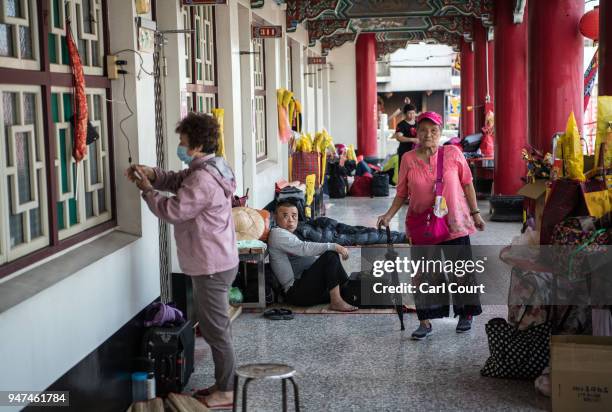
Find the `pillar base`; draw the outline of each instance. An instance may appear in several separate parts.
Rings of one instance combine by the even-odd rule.
[[[494,195],[489,198],[490,208],[490,221],[507,222],[521,222],[523,218],[523,196],[513,195]]]

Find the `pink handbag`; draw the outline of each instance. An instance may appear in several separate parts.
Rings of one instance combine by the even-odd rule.
[[[447,240],[450,234],[448,226],[446,221],[446,217],[439,217],[434,214],[434,205],[423,213],[412,215],[408,215],[406,223],[408,234],[412,244],[417,245],[435,245]],[[436,180],[435,183],[435,192],[436,196],[441,196],[443,189],[443,171],[444,147],[440,147],[438,151]]]

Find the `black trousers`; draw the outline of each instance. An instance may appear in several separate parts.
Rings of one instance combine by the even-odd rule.
[[[299,279],[298,278],[286,293],[286,298],[289,303],[298,306],[310,306],[330,302],[329,291],[335,287],[343,284],[348,280],[348,276],[341,263],[339,255],[335,252],[331,251],[327,251],[316,260],[311,267],[304,271]]]
[[[442,258],[443,252],[445,261],[472,260],[472,252],[469,235],[444,242],[437,245],[414,248],[412,254],[412,259],[417,260],[421,258],[436,260]],[[415,303],[418,319],[423,320],[448,317],[450,312],[449,299],[449,293],[442,293],[428,294],[417,292],[415,296]],[[418,285],[426,283],[430,286],[438,286],[452,282],[465,286],[476,284],[474,276],[465,275],[457,276],[453,273],[447,273],[425,272],[413,278],[413,284]],[[454,316],[476,316],[482,313],[478,295],[469,294],[452,294]]]

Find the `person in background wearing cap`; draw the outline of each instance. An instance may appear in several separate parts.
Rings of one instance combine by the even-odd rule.
[[[276,207],[275,219],[277,226],[271,229],[268,239],[268,249],[272,271],[283,289],[288,303],[299,306],[310,306],[323,303],[330,303],[329,310],[344,312],[351,312],[359,309],[345,302],[340,294],[340,286],[348,280],[348,276],[341,263],[340,256],[345,260],[349,257],[348,250],[339,244],[331,243],[309,242],[299,239],[294,233],[297,228],[298,220],[298,211],[296,205],[287,199],[278,203]]]
[[[211,409],[232,408],[235,365],[235,358],[230,331],[228,291],[237,274],[239,261],[232,212],[231,200],[236,187],[235,175],[223,157],[214,157],[218,147],[219,124],[212,116],[192,112],[179,122],[175,131],[181,136],[176,154],[189,168],[178,172],[166,171],[141,165],[134,165],[126,170],[126,176],[142,190],[142,196],[153,214],[164,221],[173,224],[179,262],[182,271],[192,279],[195,308],[202,335],[211,348],[215,369],[215,384],[194,394],[206,406]],[[171,191],[175,196],[167,197],[157,191]]]
[[[447,212],[446,219],[450,234],[448,240],[441,243],[442,247],[426,247],[414,248],[411,255],[412,260],[419,260],[422,253],[426,259],[441,259],[440,253],[443,249],[445,261],[471,260],[472,256],[469,236],[477,230],[484,230],[485,224],[479,211],[470,168],[461,151],[455,145],[438,146],[441,134],[442,119],[436,112],[423,112],[417,119],[417,134],[420,147],[405,154],[400,170],[396,196],[389,210],[378,218],[378,226],[388,226],[390,221],[403,205],[407,196],[411,196],[407,215],[417,215],[427,211],[434,204],[435,198],[434,184],[436,179],[438,150],[444,150],[443,169],[443,195],[446,200]],[[419,340],[424,338],[432,332],[431,319],[441,318],[449,315],[448,298],[445,294],[446,301],[433,304],[425,294],[416,293],[415,300],[420,326],[412,333],[412,338]],[[482,310],[477,297],[468,304],[460,304],[463,296],[453,295],[453,314],[459,318],[456,330],[459,333],[471,330],[472,317],[480,314]],[[453,279],[459,283],[472,281],[469,277],[460,278],[450,274]],[[441,283],[444,274],[434,274]],[[407,226],[406,231],[409,237],[409,231]]]
[[[402,157],[406,153],[414,149],[415,144],[418,143],[416,121],[416,107],[411,104],[406,104],[403,109],[405,119],[398,123],[394,137],[399,143],[397,151],[398,157],[398,168],[401,168]]]

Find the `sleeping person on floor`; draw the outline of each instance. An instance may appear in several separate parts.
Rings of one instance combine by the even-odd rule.
[[[299,306],[309,306],[330,302],[329,309],[334,311],[349,312],[359,309],[344,301],[340,294],[340,286],[348,280],[348,276],[341,263],[340,255],[344,260],[348,259],[348,250],[339,244],[310,242],[299,239],[294,233],[298,224],[298,210],[295,204],[290,201],[280,201],[276,206],[275,218],[277,226],[271,229],[268,239],[268,248],[272,270],[283,289],[287,303]]]

